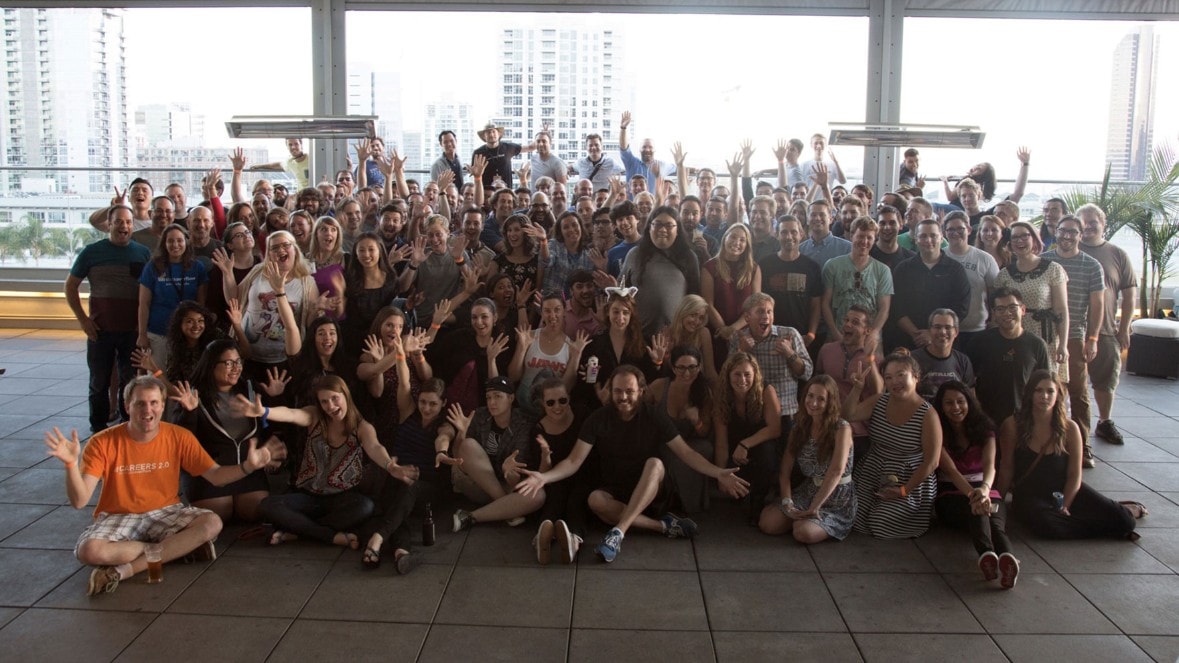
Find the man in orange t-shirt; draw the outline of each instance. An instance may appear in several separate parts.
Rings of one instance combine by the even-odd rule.
[[[90,437],[83,454],[76,429],[68,439],[56,428],[44,437],[50,455],[63,461],[70,504],[79,509],[87,504],[101,480],[103,484],[92,524],[81,534],[74,552],[81,563],[95,566],[89,578],[88,595],[113,592],[120,581],[148,568],[144,551],[149,542],[162,545],[161,561],[166,562],[194,552],[205,560],[215,560],[214,540],[223,526],[218,516],[209,510],[186,506],[179,499],[179,475],[180,469],[220,486],[240,479],[270,462],[270,452],[250,441],[247,459],[236,467],[217,466],[188,430],[160,421],[166,402],[165,383],[151,376],[141,376],[127,383],[124,395],[130,418],[128,422],[107,429]]]

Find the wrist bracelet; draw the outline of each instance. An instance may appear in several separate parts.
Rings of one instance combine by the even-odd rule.
[[[906,485],[903,484],[899,486],[899,491],[901,496],[903,497],[907,497],[909,492]]]
[[[162,376],[163,375],[163,371],[159,369],[158,369],[152,373],[152,377],[158,378]]]
[[[277,298],[281,298],[286,297],[286,293],[284,292],[280,292],[282,293],[275,293],[275,297]]]
[[[394,357],[396,361],[403,361],[406,359],[406,355],[402,354],[395,354]]]
[[[415,271],[419,269],[419,267],[412,264],[414,263],[410,262],[407,265],[408,269],[413,270]]]
[[[264,407],[264,411],[261,417],[261,423],[264,428],[268,427],[268,417],[270,413],[270,407]]]
[[[737,445],[738,447],[747,450],[745,451],[749,451],[749,447],[744,444],[743,442],[739,442]]]

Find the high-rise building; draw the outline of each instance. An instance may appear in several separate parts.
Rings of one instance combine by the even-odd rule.
[[[472,153],[483,143],[476,135],[476,122],[481,128],[484,120],[478,120],[474,118],[471,104],[452,101],[448,96],[443,99],[426,104],[422,135],[422,151],[421,160],[427,169],[442,155],[442,149],[437,137],[442,131],[449,130],[455,133],[457,141],[457,156],[465,164],[469,163]]]
[[[385,141],[387,148],[397,147],[401,144],[403,127],[402,118],[401,76],[399,72],[377,71],[363,63],[350,63],[348,77],[348,113],[355,115],[373,115],[378,117],[376,129],[377,135]]]
[[[1106,160],[1110,167],[1111,180],[1141,180],[1145,178],[1152,148],[1158,42],[1151,26],[1142,26],[1124,37],[1114,50],[1110,98]]]
[[[578,28],[534,27],[509,28],[504,30],[500,52],[502,91],[500,116],[505,120],[506,139],[526,143],[548,123],[553,133],[553,151],[569,163],[584,155],[584,136],[595,132],[603,136],[605,150],[617,149],[617,114],[621,112],[619,96],[624,89],[621,67],[625,59],[621,37],[614,29],[586,25]]]
[[[192,112],[191,105],[187,103],[171,103],[167,104],[152,104],[137,106],[134,111],[134,133],[136,149],[165,144],[173,145],[198,146],[204,145],[205,131],[205,120],[202,114]]]
[[[6,83],[4,103],[0,104],[0,147],[5,165],[93,167],[118,167],[131,165],[130,135],[126,99],[123,18],[121,10],[89,8],[6,8],[2,10]],[[106,171],[76,171],[42,172],[0,171],[0,186],[5,190],[23,190],[22,180],[28,179],[29,188],[70,193],[107,192],[121,175]]]

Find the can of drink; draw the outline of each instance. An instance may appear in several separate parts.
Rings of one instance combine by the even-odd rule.
[[[1055,507],[1058,511],[1063,510],[1064,506],[1064,497],[1062,492],[1057,491],[1052,493],[1053,499],[1054,499]]]
[[[597,382],[600,367],[598,358],[596,356],[592,356],[587,360],[586,367],[585,383],[593,384]]]

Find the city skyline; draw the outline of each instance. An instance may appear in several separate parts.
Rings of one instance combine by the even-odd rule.
[[[1147,25],[1125,35],[1113,51],[1110,90],[1109,120],[1106,159],[1110,167],[1110,177],[1114,180],[1145,180],[1153,146],[1155,94],[1160,40],[1154,35],[1153,28]]]

